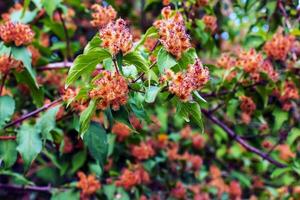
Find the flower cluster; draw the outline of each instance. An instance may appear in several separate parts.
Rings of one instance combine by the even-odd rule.
[[[115,72],[106,71],[102,71],[100,75],[101,75],[100,78],[94,81],[93,84],[94,87],[89,93],[90,98],[99,100],[99,102],[97,106],[97,108],[103,110],[107,108],[107,107],[111,105],[113,110],[118,110],[121,105],[125,105],[127,101],[129,92],[127,83],[123,76]]]
[[[155,152],[152,147],[151,144],[148,144],[144,142],[143,142],[138,145],[133,145],[131,150],[131,154],[136,158],[139,160],[145,160],[151,157],[155,154]]]
[[[241,102],[240,106],[242,113],[242,120],[245,124],[249,124],[251,120],[251,116],[255,110],[256,109],[256,105],[253,100],[249,97],[245,96],[241,96],[240,98]]]
[[[104,7],[98,4],[93,4],[91,8],[93,11],[92,16],[93,20],[91,22],[92,26],[99,28],[101,28],[105,26],[110,22],[111,22],[116,19],[117,15],[117,13],[112,6]]]
[[[266,42],[263,49],[269,57],[273,58],[276,60],[282,60],[282,61],[286,59],[288,54],[292,48],[295,40],[295,37],[291,35],[284,36],[282,32],[284,31],[281,29],[279,29],[276,34],[274,34],[271,40]]]
[[[131,129],[125,124],[120,122],[117,122],[113,125],[112,129],[112,133],[117,135],[117,138],[119,142],[120,142],[127,138],[131,133]]]
[[[3,56],[0,56],[0,73],[5,74],[9,72],[9,70],[14,69],[16,69],[18,71],[22,71],[24,67],[22,62],[20,61],[15,60],[15,59],[5,55],[1,55]]]
[[[192,46],[191,45],[189,37],[186,32],[184,20],[182,16],[179,12],[176,12],[172,17],[172,11],[170,7],[169,6],[162,9],[162,13],[163,19],[154,22],[154,26],[159,30],[160,40],[160,41],[166,49],[169,52],[173,55],[178,59],[181,58],[182,53]]]
[[[242,50],[238,55],[237,65],[242,66],[245,72],[249,73],[253,73],[258,71],[263,62],[263,56],[259,53],[256,52],[253,48],[248,51]]]
[[[207,68],[203,67],[202,63],[201,63],[200,59],[196,59],[194,64],[189,66],[186,72],[179,72],[175,74],[173,71],[169,70],[166,71],[166,75],[161,78],[161,82],[169,81],[169,91],[177,96],[183,101],[187,101],[190,97],[193,90],[198,90],[200,89],[208,82],[209,78],[209,72]]]
[[[216,31],[217,27],[217,18],[215,16],[209,15],[204,15],[202,19],[207,29],[212,33],[214,33]]]
[[[298,100],[300,98],[298,90],[294,82],[290,81],[286,81],[284,85],[283,92],[278,94],[277,95],[283,107],[283,109],[287,111],[291,109],[292,105],[291,100]]]
[[[135,165],[131,168],[133,169],[123,169],[122,173],[118,180],[115,182],[116,186],[120,186],[125,188],[125,189],[129,190],[133,187],[140,184],[148,184],[150,181],[150,177],[147,171],[146,172],[142,166],[143,165]]]
[[[133,37],[126,25],[126,23],[123,19],[119,19],[114,22],[112,22],[108,23],[106,27],[100,30],[100,37],[102,40],[102,47],[107,48],[108,48],[113,55],[115,55],[120,52],[124,54],[128,53],[131,49],[133,45]]]
[[[99,181],[97,180],[96,180],[95,176],[91,175],[86,176],[83,172],[78,172],[79,182],[77,183],[77,187],[81,189],[81,198],[82,200],[86,200],[90,199],[90,196],[94,194],[97,190],[101,188],[101,185]]]
[[[9,43],[14,42],[15,45],[17,46],[26,45],[32,42],[34,38],[34,33],[29,26],[18,22],[17,23],[11,22],[7,22],[1,25],[0,26],[0,37],[5,43]]]

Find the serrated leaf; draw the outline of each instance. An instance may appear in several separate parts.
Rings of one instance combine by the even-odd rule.
[[[145,101],[148,103],[153,103],[155,100],[157,96],[161,89],[161,87],[155,86],[151,86],[147,88],[145,96]]]
[[[138,71],[142,72],[146,72],[150,69],[149,68],[148,64],[144,57],[139,53],[135,51],[133,52],[131,52],[125,55],[123,58],[124,63],[131,65],[137,66],[135,67],[139,70]]]
[[[107,158],[108,151],[108,147],[107,134],[104,128],[98,123],[92,122],[89,127],[89,128],[84,136],[84,142],[88,149],[92,157],[99,163],[101,167],[103,167]]]
[[[25,171],[26,170],[28,170],[33,161],[41,151],[42,149],[42,142],[39,133],[35,127],[27,124],[23,124],[18,132],[17,137],[17,141],[18,147],[17,145],[17,150],[20,154],[21,155],[24,162]]]
[[[96,68],[97,64],[98,64],[105,59],[109,58],[111,57],[110,53],[106,50],[101,48],[93,48],[93,49],[89,51],[85,54],[79,55],[75,60],[73,65],[69,71],[66,81],[66,87],[67,87],[77,80],[79,77],[85,74],[90,74]]]
[[[90,102],[88,107],[81,113],[79,122],[80,124],[80,132],[82,138],[84,134],[85,134],[89,127],[92,115],[95,113],[96,105],[96,100],[93,100],[93,98]]]
[[[169,69],[176,65],[177,63],[174,57],[170,54],[163,48],[161,48],[158,53],[157,58],[157,64],[160,71],[162,73],[166,70],[164,69]]]
[[[1,130],[6,123],[6,122],[10,120],[14,112],[15,108],[15,102],[13,98],[9,96],[0,96],[0,128]]]
[[[38,129],[41,133],[42,139],[44,140],[48,140],[46,139],[53,141],[53,139],[50,133],[50,131],[54,129],[56,124],[56,115],[59,110],[60,106],[61,105],[58,105],[48,110],[39,118],[38,119],[36,125],[36,129]]]

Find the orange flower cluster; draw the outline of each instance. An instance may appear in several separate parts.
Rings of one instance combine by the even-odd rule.
[[[165,6],[169,5],[170,4],[170,0],[162,0],[162,4]]]
[[[117,15],[117,13],[112,6],[104,7],[100,5],[96,4],[93,4],[91,8],[93,11],[92,16],[93,20],[91,22],[92,26],[96,27],[101,28],[105,26],[110,22],[116,19]]]
[[[245,72],[249,73],[253,73],[258,72],[259,69],[263,62],[263,58],[261,54],[256,52],[253,48],[248,51],[242,50],[238,55],[237,65],[242,66]]]
[[[34,33],[29,26],[21,23],[7,22],[1,25],[0,26],[0,38],[5,42],[3,43],[8,43],[15,42],[13,43],[17,46],[25,45],[28,44],[32,42],[34,38]]]
[[[196,3],[197,6],[204,6],[208,5],[209,1],[210,0],[197,0]]]
[[[96,179],[94,175],[90,175],[86,176],[83,172],[78,172],[79,182],[77,183],[77,187],[81,189],[81,195],[80,193],[81,199],[82,200],[89,200],[91,195],[93,195],[97,190],[101,188],[101,185],[99,181],[97,180]]]
[[[183,159],[186,160],[187,164],[187,171],[189,171],[191,169],[196,172],[201,168],[203,161],[201,157],[197,155],[193,155],[188,153],[189,152],[185,152],[183,156]]]
[[[126,139],[131,133],[131,129],[125,124],[120,122],[116,122],[113,126],[112,129],[112,133],[117,135],[117,138],[119,142],[124,141],[124,139]]]
[[[162,14],[163,18],[162,20],[158,20],[154,22],[154,26],[159,30],[160,40],[160,41],[166,49],[169,52],[173,55],[178,59],[181,58],[182,53],[191,47],[190,39],[186,32],[184,21],[182,15],[178,12],[176,12],[172,17],[172,11],[170,7],[169,6],[162,9]]]
[[[260,71],[263,72],[268,75],[271,80],[275,82],[279,79],[279,75],[275,69],[273,67],[271,62],[267,60],[265,60],[261,66],[261,67]]]
[[[251,116],[253,113],[253,112],[256,108],[256,106],[252,99],[250,97],[242,96],[240,98],[241,102],[240,106],[242,113],[242,120],[245,124],[249,124],[251,120]]]
[[[266,53],[269,57],[273,58],[276,60],[285,60],[288,54],[292,48],[295,41],[295,37],[291,35],[284,36],[283,34],[283,30],[281,29],[279,30],[278,30],[276,34],[274,34],[271,40],[266,42],[263,48]]]
[[[22,62],[20,61],[18,61],[5,55],[1,55],[3,56],[0,56],[0,73],[5,74],[9,72],[9,70],[14,69],[15,69],[19,72],[23,70],[24,67]]]
[[[143,142],[138,145],[133,145],[131,151],[132,155],[139,160],[145,160],[153,156],[154,156],[155,152],[151,145],[152,144],[148,144],[144,142]]]
[[[298,100],[299,98],[299,93],[297,88],[294,82],[290,81],[286,81],[284,85],[284,86],[282,94],[277,94],[279,98],[279,100],[283,106],[283,109],[287,111],[291,109],[292,105],[291,100]]]
[[[171,196],[177,199],[186,199],[186,193],[187,193],[186,189],[183,184],[182,182],[177,182],[176,185],[176,187],[172,189],[171,194]]]
[[[287,161],[291,159],[296,157],[296,154],[292,152],[289,146],[290,145],[284,144],[282,144],[278,146],[275,148],[279,151],[280,155],[279,153],[281,159]]]
[[[135,165],[132,170],[128,169],[124,169],[122,172],[121,176],[119,178],[115,183],[116,186],[120,186],[126,188],[124,189],[129,190],[133,187],[140,184],[148,184],[150,181],[150,177],[147,171],[145,171],[143,167],[140,165]]]
[[[3,13],[1,16],[4,22],[5,21],[9,21],[11,20],[10,18],[11,14],[17,11],[19,11],[23,9],[23,8],[22,4],[18,3],[15,3],[13,7],[11,7],[7,13]]]
[[[102,40],[102,47],[107,48],[108,48],[113,55],[115,55],[120,52],[124,54],[128,53],[131,49],[133,45],[133,37],[126,25],[126,22],[122,19],[120,18],[114,22],[110,22],[106,27],[100,30],[100,37]]]
[[[216,31],[217,27],[217,18],[215,16],[209,15],[204,15],[202,19],[207,29],[212,33],[214,33]]]
[[[129,92],[127,83],[125,79],[119,74],[115,72],[111,72],[105,70],[100,73],[101,77],[93,82],[94,88],[89,93],[90,98],[100,100],[99,105],[98,103],[97,108],[103,110],[107,108],[107,107],[111,105],[113,110],[117,110],[121,107],[119,106],[126,104],[128,98],[128,94]]]
[[[63,101],[67,102],[71,100],[73,100],[71,104],[72,109],[75,111],[77,111],[81,112],[87,108],[88,104],[89,103],[85,100],[83,101],[79,99],[78,100],[74,100],[74,99],[77,95],[79,90],[75,90],[71,88],[68,88],[68,89],[64,91],[62,97]]]
[[[217,61],[217,66],[222,68],[225,69],[230,69],[235,66],[236,66],[236,59],[228,54],[224,54],[226,53],[222,54],[220,58]]]
[[[207,68],[203,66],[200,60],[201,59],[196,59],[195,63],[192,65],[190,65],[185,73],[181,72],[174,74],[174,72],[170,70],[166,70],[166,75],[161,78],[161,82],[169,81],[169,91],[177,96],[183,101],[187,101],[190,97],[193,90],[198,90],[200,89],[208,82],[209,78],[209,72]]]
[[[213,165],[211,165],[209,170],[210,174],[211,180],[209,183],[209,187],[210,186],[217,188],[218,192],[218,197],[220,198],[223,193],[226,192],[228,193],[229,191],[228,184],[227,186],[222,177],[221,172],[217,166]]]

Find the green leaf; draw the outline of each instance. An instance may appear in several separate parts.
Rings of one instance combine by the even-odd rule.
[[[141,40],[139,41],[134,49],[135,50],[137,50],[143,43],[144,45],[145,40],[150,37],[154,37],[158,35],[158,32],[156,28],[152,26],[151,27],[147,29],[146,33],[142,36]]]
[[[151,87],[147,88],[145,96],[145,101],[148,103],[153,103],[155,100],[157,96],[161,89],[161,87],[153,86],[149,86]]]
[[[52,193],[51,200],[69,200],[74,199],[72,200],[80,199],[80,192],[78,191],[76,191],[72,189],[67,189],[69,190],[59,191],[55,191]]]
[[[95,111],[96,107],[96,100],[93,100],[93,98],[90,102],[88,107],[81,113],[79,122],[80,124],[80,131],[81,137],[83,136],[88,129],[90,124],[91,117],[92,117]]]
[[[15,108],[15,102],[13,98],[9,96],[0,96],[0,128],[1,130],[6,123],[6,122],[10,120],[14,112]]]
[[[8,140],[10,141],[0,141],[0,167],[3,166],[5,167],[3,168],[8,168],[12,166],[16,161],[17,159],[16,142],[12,140]]]
[[[70,85],[75,81],[81,76],[85,74],[90,74],[96,68],[97,64],[98,64],[105,59],[111,57],[110,53],[106,50],[101,48],[94,48],[85,54],[80,55],[76,58],[73,65],[69,71],[66,81],[66,88]]]
[[[147,62],[139,52],[133,51],[135,52],[131,52],[127,54],[123,57],[123,61],[127,64],[137,66],[135,67],[139,70],[138,71],[144,72],[148,72],[149,69],[148,64]]]
[[[45,8],[46,12],[50,17],[51,19],[53,15],[53,13],[57,8],[61,2],[63,0],[50,0],[52,1],[46,0],[42,0],[43,7]]]
[[[72,167],[70,172],[72,173],[70,174],[73,174],[79,170],[84,164],[87,158],[87,152],[84,148],[84,150],[77,153],[72,157]]]
[[[204,127],[202,119],[201,110],[199,104],[195,102],[182,102],[179,100],[176,101],[177,107],[177,111],[188,123],[190,120],[190,118],[198,125],[202,133],[204,132]]]
[[[15,183],[22,185],[34,185],[34,183],[25,178],[23,175],[16,173],[4,170],[5,171],[0,171],[0,175],[4,175],[9,176],[13,178]]]
[[[92,157],[99,163],[101,167],[103,167],[106,161],[108,152],[108,144],[106,131],[104,129],[99,123],[92,122],[89,127],[89,128],[84,136],[84,142],[88,149]]]
[[[292,169],[288,167],[289,168],[278,168],[273,171],[271,175],[272,180],[273,178],[277,178],[285,173],[286,173],[292,170]]]
[[[92,39],[86,46],[84,49],[84,54],[85,54],[90,51],[94,49],[95,48],[99,48],[101,44],[102,41],[101,40],[99,34],[96,34]]]
[[[249,176],[246,175],[236,171],[232,171],[231,174],[232,177],[238,179],[241,184],[245,187],[250,188],[251,186],[251,178],[250,180]]]
[[[61,105],[58,105],[46,111],[37,121],[36,125],[36,129],[38,129],[41,133],[42,139],[44,140],[48,140],[46,139],[53,141],[53,139],[50,133],[50,131],[54,129],[56,124],[56,115],[59,110],[60,106]]]
[[[29,170],[28,169],[33,161],[41,151],[42,149],[42,142],[39,133],[35,127],[27,124],[23,124],[18,132],[17,137],[17,141],[18,147],[17,145],[17,150],[21,155],[23,159],[24,163],[25,170]]]
[[[273,129],[274,131],[278,131],[282,126],[284,122],[288,119],[288,112],[286,112],[278,108],[277,108],[273,111],[272,115],[274,116],[275,121]]]
[[[157,58],[157,64],[161,73],[162,73],[166,70],[164,69],[169,69],[176,65],[177,63],[174,57],[170,54],[163,48],[161,48],[158,53]]]
[[[287,140],[287,144],[291,146],[292,145],[293,145],[296,140],[300,137],[300,129],[298,128],[293,128],[288,135]]]
[[[10,16],[10,20],[13,22],[20,22],[24,24],[27,24],[33,21],[36,16],[38,12],[38,10],[30,11],[28,10],[23,13],[22,12],[24,11],[20,10],[19,10],[12,12]]]
[[[193,48],[191,48],[189,49],[183,53],[180,59],[179,61],[178,59],[178,64],[184,69],[186,69],[189,64],[193,64],[195,63],[195,59],[198,57],[195,49]]]

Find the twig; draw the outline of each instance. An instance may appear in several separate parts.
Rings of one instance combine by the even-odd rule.
[[[19,185],[5,184],[0,183],[0,190],[19,190],[35,192],[42,192],[51,193],[52,188],[53,189],[55,189],[50,186],[51,185],[45,186],[23,186]]]
[[[63,20],[62,12],[59,11],[59,16],[62,23],[66,39],[67,53],[67,60],[71,59],[71,51],[70,44],[70,40],[67,28],[65,22],[64,18]]]
[[[35,68],[39,71],[54,70],[65,69],[70,68],[73,64],[73,62],[59,62],[55,63],[51,63],[45,66]]]
[[[15,140],[16,138],[16,136],[0,136],[0,141],[3,140]]]
[[[219,126],[232,138],[240,144],[246,149],[249,151],[254,153],[266,160],[278,167],[280,168],[284,168],[288,166],[284,164],[275,160],[269,156],[269,155],[254,147],[249,144],[243,139],[239,136],[231,129],[221,121],[210,113],[210,112],[204,109],[202,109],[202,113],[210,120],[214,123]]]
[[[115,58],[113,58],[113,62],[115,69],[118,75],[119,74],[120,74],[118,67],[118,66],[117,62]]]
[[[0,88],[0,96],[2,96],[2,92],[5,84],[6,78],[7,80],[8,73],[5,73],[2,78],[2,80]]]
[[[62,98],[60,98],[48,104],[44,105],[44,106],[29,113],[24,115],[16,120],[11,122],[12,123],[7,124],[4,128],[5,129],[20,123],[21,122],[25,120],[38,114],[39,113],[44,111],[48,109],[54,105],[62,101]]]
[[[140,74],[136,79],[131,82],[131,83],[135,83],[145,75],[145,72],[144,72]],[[154,64],[153,62],[149,68],[149,70],[152,69],[157,62],[155,60]]]

